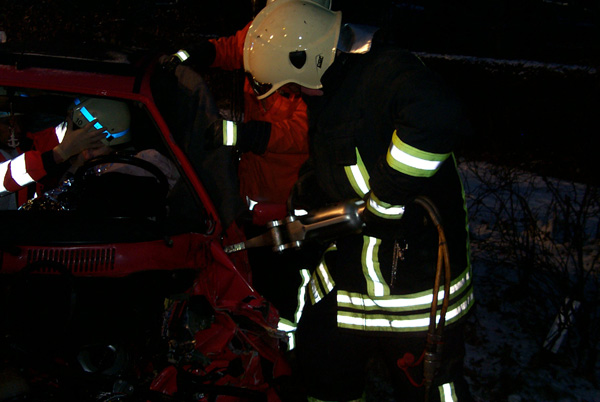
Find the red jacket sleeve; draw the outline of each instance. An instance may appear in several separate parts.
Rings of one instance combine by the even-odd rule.
[[[59,142],[57,137],[55,128],[54,127],[35,133],[26,135],[34,141],[33,149],[26,152],[8,161],[0,163],[0,178],[2,178],[2,183],[0,183],[0,195],[11,192],[15,192],[26,186],[43,178],[47,173],[46,169],[43,162],[42,154],[47,151],[52,150]]]
[[[232,36],[208,40],[215,45],[216,53],[215,59],[211,67],[217,67],[226,70],[230,70],[243,69],[243,48],[246,34],[252,22],[250,22],[241,30]]]

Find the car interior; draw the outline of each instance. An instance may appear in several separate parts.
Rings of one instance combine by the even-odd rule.
[[[0,218],[4,229],[0,240],[1,244],[38,244],[145,241],[186,232],[208,233],[211,226],[205,209],[187,179],[186,175],[169,150],[151,114],[142,102],[127,101],[130,109],[132,141],[113,155],[105,156],[89,161],[72,176],[68,185],[64,185],[65,176],[43,178],[44,194],[15,210],[0,210]],[[70,93],[50,92],[24,88],[0,87],[0,112],[18,114],[25,132],[35,132],[58,125],[65,120],[67,110],[78,94]],[[169,159],[178,170],[179,180],[169,192],[164,174],[153,164],[134,157],[135,152],[153,149]],[[120,173],[97,174],[99,167],[112,163],[131,165],[150,173],[143,176],[137,176]],[[25,139],[20,146],[25,150],[29,145]],[[15,196],[7,193],[4,197]]]

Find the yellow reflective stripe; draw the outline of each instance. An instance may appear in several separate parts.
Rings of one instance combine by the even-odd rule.
[[[405,206],[401,205],[394,205],[387,203],[383,202],[377,198],[375,194],[371,193],[369,197],[367,205],[367,209],[374,214],[385,219],[401,219],[405,210]]]
[[[297,308],[294,317],[295,323],[298,323],[301,317],[305,304],[307,287],[309,283],[310,279],[310,273],[308,269],[303,269],[299,271],[301,278],[301,284],[298,290]]]
[[[34,181],[27,171],[25,156],[25,154],[22,154],[11,160],[10,167],[12,177],[16,183],[22,186],[26,186]],[[4,177],[1,178],[4,179]]]
[[[458,400],[455,390],[454,384],[455,383],[451,382],[442,385],[438,387],[441,402],[457,402]]]
[[[363,273],[367,283],[367,288],[368,294],[377,297],[389,295],[390,291],[388,284],[385,281],[381,272],[378,257],[379,246],[382,240],[368,236],[363,236],[363,249],[361,258],[362,260]]]
[[[358,149],[356,149],[357,164],[348,166],[344,167],[346,175],[352,187],[359,197],[364,197],[369,191],[369,174],[360,156]]]
[[[384,309],[394,313],[421,310],[429,308],[433,300],[432,293],[432,288],[424,291],[403,295],[386,295],[382,297],[376,297],[372,295],[365,295],[358,293],[338,290],[337,295],[338,306],[348,309],[355,309],[359,311],[378,311]],[[451,282],[450,289],[450,299],[464,291],[465,288],[471,285],[471,273],[470,268],[466,268],[462,274]],[[442,286],[438,293],[438,300],[444,299],[444,288]]]
[[[223,145],[228,146],[235,146],[237,143],[237,126],[235,122],[227,120],[223,120]]]
[[[179,58],[182,63],[190,57],[188,52],[182,49],[175,53],[175,56]]]
[[[388,332],[417,332],[427,330],[429,323],[429,312],[417,314],[401,316],[386,314],[367,314],[355,312],[342,311],[338,311],[337,319],[338,327],[356,330]],[[450,305],[446,315],[446,323],[449,324],[455,322],[466,314],[473,305],[474,296],[471,290],[467,295],[454,304]],[[439,311],[436,317],[436,322],[439,322],[440,316]]]
[[[329,274],[324,258],[313,274],[309,284],[311,293],[309,294],[311,302],[313,305],[317,303],[325,296],[333,290],[335,283]],[[319,278],[321,283],[325,286],[325,289],[322,288],[319,283]]]
[[[284,332],[288,339],[288,350],[291,350],[295,348],[295,332],[297,328],[296,324],[284,318],[280,318],[277,328],[280,331]]]
[[[432,153],[420,150],[402,142],[398,136],[395,130],[393,136],[386,158],[388,165],[399,172],[416,177],[430,177],[434,175],[440,167],[441,163],[449,157],[452,153],[440,154]]]

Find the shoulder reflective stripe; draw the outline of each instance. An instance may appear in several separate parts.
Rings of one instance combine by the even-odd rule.
[[[378,257],[378,251],[381,240],[374,237],[363,236],[363,244],[362,259],[363,273],[367,282],[367,290],[369,295],[378,296],[382,296],[389,295],[390,291],[388,284],[385,281],[381,272]]]
[[[438,387],[441,402],[457,402],[458,400],[455,390],[454,384],[455,383],[451,382],[442,385]]]
[[[390,167],[400,172],[411,176],[420,177],[430,177],[434,175],[443,161],[447,159],[451,154],[450,153],[442,154],[431,153],[420,150],[402,142],[395,131],[388,152],[386,159]]]
[[[67,130],[67,123],[66,121],[61,123],[55,127],[55,133],[58,141],[60,144],[63,140]]]
[[[392,295],[388,294],[381,297],[373,295],[365,295],[358,293],[338,290],[337,300],[339,306],[350,309],[354,307],[359,311],[380,310],[384,309],[393,312],[401,312],[419,310],[429,307],[433,300],[432,293],[432,289],[405,295]],[[465,290],[471,283],[471,277],[470,270],[468,267],[462,274],[451,282],[450,293],[451,300]],[[444,296],[443,285],[438,294],[438,300],[442,300]]]
[[[369,199],[367,205],[368,210],[377,216],[381,217],[385,219],[401,219],[405,210],[405,206],[401,205],[392,205],[381,201],[377,198],[375,194],[371,193],[369,196]]]
[[[22,154],[17,157],[13,159],[10,164],[10,169],[12,178],[18,185],[22,186],[26,186],[34,181],[27,171],[26,160],[26,154]]]
[[[227,120],[223,120],[223,145],[228,146],[235,146],[237,143],[237,126],[235,122]]]
[[[0,163],[0,194],[2,194],[6,192],[9,192],[6,188],[4,184],[5,178],[10,164],[10,160]]]
[[[369,174],[360,156],[358,149],[356,149],[357,164],[344,167],[346,175],[351,185],[354,190],[361,198],[369,192]]]
[[[338,327],[357,330],[370,331],[393,332],[416,332],[428,330],[429,322],[429,312],[417,314],[400,316],[388,314],[368,314],[356,312],[342,311],[338,311],[337,319]],[[467,313],[473,305],[474,296],[471,291],[465,297],[450,306],[446,314],[446,324],[450,324],[457,321]],[[439,322],[440,317],[439,312],[436,317],[436,322]]]

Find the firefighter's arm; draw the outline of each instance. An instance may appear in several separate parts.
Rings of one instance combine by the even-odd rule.
[[[405,80],[406,84],[400,85],[394,105],[398,105],[395,113],[394,130],[390,135],[390,143],[385,155],[381,156],[370,178],[371,191],[366,198],[365,219],[370,226],[397,226],[401,221],[407,205],[423,193],[423,189],[446,161],[451,158],[452,152],[460,136],[469,129],[459,101],[438,79],[427,71],[412,73],[411,80]]]
[[[308,153],[308,122],[306,105],[300,97],[295,102],[295,107],[293,112],[289,118],[276,121],[272,123],[270,135],[266,149],[267,151],[282,154],[304,154]]]

